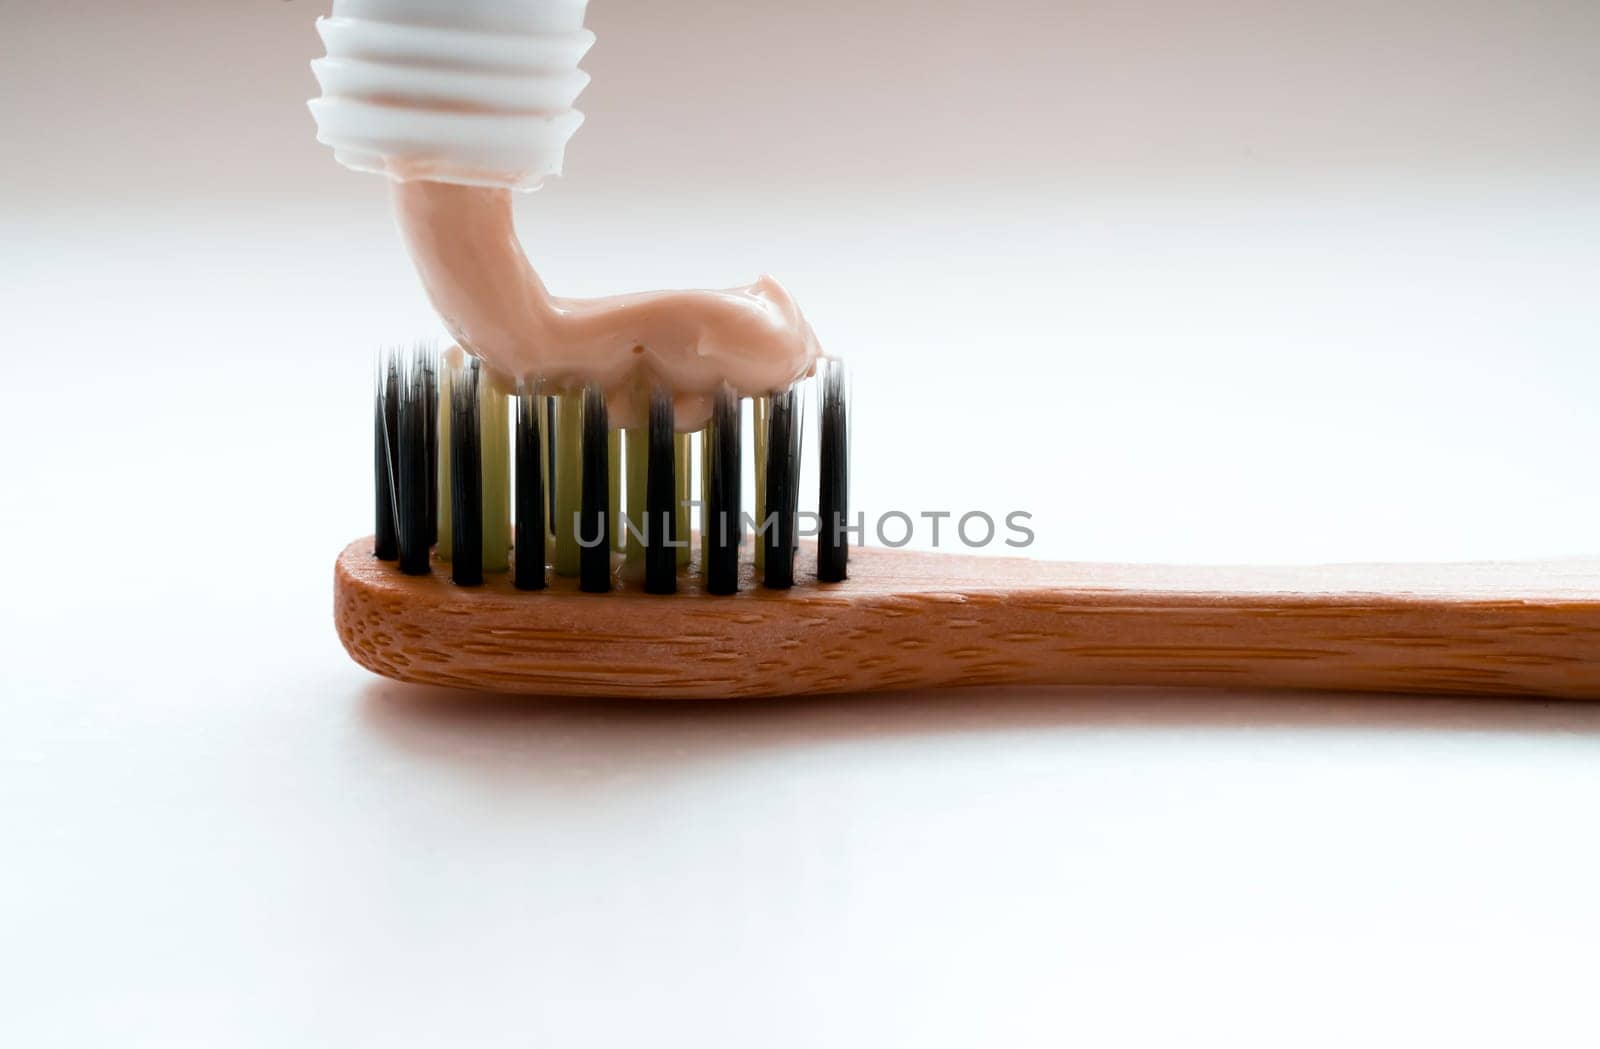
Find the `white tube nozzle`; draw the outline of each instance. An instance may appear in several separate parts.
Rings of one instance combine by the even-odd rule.
[[[521,189],[537,188],[545,176],[562,172],[565,146],[584,118],[573,106],[590,78],[577,67],[595,39],[582,25],[588,0],[335,0],[331,16],[316,23],[328,55],[311,63],[323,94],[309,103],[322,142],[334,148],[336,159],[349,168],[387,174],[391,177]]]

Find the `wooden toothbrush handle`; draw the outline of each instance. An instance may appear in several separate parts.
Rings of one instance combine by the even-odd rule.
[[[1288,567],[1217,567],[1045,563],[895,554],[877,563],[877,550],[862,555],[859,577],[901,597],[898,617],[879,622],[882,648],[914,657],[895,659],[890,683],[982,684],[1171,685],[1246,688],[1296,688],[1375,692],[1516,695],[1600,699],[1600,561]]]
[[[342,641],[356,660],[376,672],[407,681],[549,695],[682,698],[789,695],[968,685],[1166,685],[1600,698],[1600,562],[1592,560],[1452,565],[1353,565],[1298,568],[1237,568],[1051,563],[867,549],[852,553],[849,582],[827,586],[805,581],[783,593],[759,589],[751,578],[737,596],[707,596],[690,575],[677,596],[651,596],[626,587],[607,595],[582,594],[564,579],[537,593],[515,592],[504,574],[470,590],[450,585],[445,564],[426,577],[408,577],[372,557],[370,539],[347,547],[335,568],[335,616]],[[803,550],[797,575],[810,564]]]

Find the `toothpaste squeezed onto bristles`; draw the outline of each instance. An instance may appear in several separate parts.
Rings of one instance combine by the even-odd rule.
[[[584,119],[573,105],[589,79],[577,66],[595,38],[582,24],[588,0],[335,0],[332,16],[317,22],[328,56],[312,63],[323,95],[310,103],[322,140],[346,167],[388,175],[396,218],[430,300],[455,340],[504,380],[538,381],[562,390],[596,382],[605,391],[612,425],[637,426],[645,422],[651,388],[664,387],[673,395],[677,430],[697,430],[710,418],[714,395],[724,384],[751,396],[782,389],[812,372],[821,353],[814,334],[792,297],[771,276],[735,289],[650,292],[587,300],[551,296],[527,259],[514,229],[511,192],[534,189],[562,168],[566,144]]]

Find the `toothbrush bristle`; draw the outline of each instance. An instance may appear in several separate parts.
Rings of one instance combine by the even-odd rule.
[[[379,356],[375,378],[374,423],[375,557],[381,560],[392,561],[399,558],[395,484],[398,471],[398,364],[390,353],[384,352]]]
[[[781,392],[772,394],[768,424],[765,510],[771,525],[763,531],[764,553],[763,586],[774,589],[786,589],[794,586],[793,567],[797,536],[797,484],[800,462],[798,387],[793,386]]]
[[[485,581],[485,382],[489,381],[477,358],[449,365],[431,347],[420,345],[410,350],[382,352],[377,359],[374,389],[375,558],[396,562],[404,574],[427,575],[435,542],[456,586],[478,586]],[[621,502],[613,493],[614,440],[604,390],[595,383],[563,398],[573,409],[563,422],[554,396],[544,396],[536,384],[518,384],[513,404],[513,586],[521,591],[546,589],[551,528],[559,522],[558,506],[572,506],[577,542],[557,529],[557,571],[577,575],[581,591],[600,594],[613,590],[613,548]],[[756,576],[767,589],[793,588],[799,531],[799,487],[808,384],[802,383],[756,399],[758,504]],[[628,520],[634,531],[643,530],[644,591],[653,594],[675,594],[688,538],[679,503],[686,493],[687,442],[676,431],[672,392],[663,388],[652,392],[644,438],[646,464],[641,478],[628,471],[629,513],[639,514],[635,485],[643,482],[642,521]],[[698,568],[707,594],[732,595],[739,591],[744,520],[742,514],[743,398],[726,385],[712,395],[711,418],[701,433],[702,553]],[[832,584],[847,579],[849,552],[849,382],[842,361],[822,361],[817,372],[819,435],[817,581]],[[556,479],[571,470],[570,495],[558,496]],[[563,542],[578,556],[561,569]],[[565,428],[567,452],[557,449],[557,432]]]
[[[848,537],[844,530],[848,524],[848,430],[847,385],[843,361],[825,362],[821,377],[819,460],[820,474],[818,509],[820,524],[817,577],[821,582],[839,582],[846,579],[849,548]]]
[[[644,532],[645,536],[645,591],[652,594],[671,594],[676,592],[677,555],[674,543],[678,542],[675,501],[677,493],[673,404],[670,394],[658,389],[651,397],[648,422],[648,444]]]
[[[429,530],[429,504],[434,466],[428,456],[428,420],[435,414],[428,398],[430,355],[426,348],[419,347],[402,356],[399,362],[398,441],[395,505],[398,537],[399,570],[410,575],[427,575],[434,536]]]
[[[532,391],[524,387],[519,389],[516,401],[515,486],[514,586],[521,590],[538,590],[545,588],[545,497],[543,492],[538,399]]]
[[[479,397],[480,365],[476,359],[472,359],[453,375],[451,384],[452,526],[453,536],[452,581],[461,586],[475,586],[483,583],[483,525]]]
[[[557,508],[557,500],[555,479],[557,475],[557,398],[553,396],[545,396],[544,401],[546,445],[547,477],[550,479],[547,492],[548,510],[552,523],[556,518]]]
[[[704,570],[707,590],[713,594],[731,594],[737,592],[739,583],[739,547],[742,528],[741,511],[741,478],[742,402],[730,388],[724,386],[716,395],[713,405],[713,419],[706,435],[704,453],[707,473],[705,526],[708,530]]]
[[[589,593],[606,593],[612,588],[611,569],[609,433],[605,396],[599,385],[590,385],[584,389],[582,406],[581,477],[581,507],[578,531],[580,551],[580,590]]]
[[[422,352],[422,403],[425,407],[424,434],[425,456],[428,472],[425,484],[426,518],[424,527],[427,545],[431,547],[438,539],[438,509],[440,495],[437,482],[438,448],[439,356],[432,347],[423,347]]]

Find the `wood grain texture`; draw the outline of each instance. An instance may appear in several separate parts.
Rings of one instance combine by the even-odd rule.
[[[343,645],[361,666],[402,681],[531,694],[670,698],[768,696],[986,684],[1166,685],[1600,698],[1600,561],[1238,568],[1056,563],[868,549],[852,552],[849,582],[811,583],[812,551],[804,548],[795,573],[805,580],[786,593],[760,590],[749,577],[738,595],[708,596],[692,573],[676,596],[652,596],[631,585],[605,595],[581,594],[573,581],[556,579],[546,592],[516,592],[504,574],[473,590],[451,586],[444,565],[427,577],[408,577],[372,557],[370,537],[347,546],[335,566],[335,621]]]

